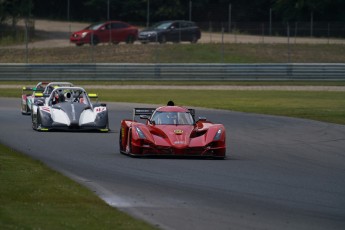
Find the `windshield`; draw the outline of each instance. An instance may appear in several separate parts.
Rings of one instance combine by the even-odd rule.
[[[51,97],[50,95],[49,105],[54,105],[59,103],[63,103],[67,102],[72,103],[79,103],[83,104],[88,105],[90,106],[91,104],[88,97],[86,92],[80,89],[73,89],[69,88],[69,89],[60,88],[53,90]]]
[[[171,22],[162,22],[164,23],[159,23],[154,25],[152,28],[155,29],[168,29],[168,28],[171,24]]]
[[[103,24],[104,23],[100,23],[98,24],[93,24],[85,28],[87,30],[98,30]]]
[[[189,112],[164,112],[156,111],[153,115],[151,119],[151,123],[153,121],[158,125],[193,125],[194,123],[192,116]]]

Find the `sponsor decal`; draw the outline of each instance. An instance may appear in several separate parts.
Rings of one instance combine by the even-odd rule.
[[[106,107],[97,107],[96,109],[95,107],[95,112],[98,113],[106,111]]]
[[[125,129],[126,128],[122,127],[122,131],[121,134],[123,136],[121,136],[123,140],[125,137]]]
[[[174,144],[177,145],[182,144],[186,144],[186,142],[184,141],[175,141]]]
[[[42,111],[50,113],[50,108],[48,107],[41,107],[41,109]]]
[[[183,130],[182,130],[176,129],[178,130],[174,130],[174,133],[177,135],[181,135],[183,132]]]
[[[71,104],[72,110],[72,118],[74,122],[76,120],[76,116],[74,104]]]

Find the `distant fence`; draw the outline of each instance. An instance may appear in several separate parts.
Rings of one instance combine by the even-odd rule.
[[[66,80],[70,81],[75,80],[115,80],[119,81],[134,80],[158,80],[165,81],[169,80],[186,81],[345,81],[345,64],[298,64],[294,63],[280,64],[103,64],[99,63],[97,64],[0,64],[0,81],[13,80],[55,81]]]

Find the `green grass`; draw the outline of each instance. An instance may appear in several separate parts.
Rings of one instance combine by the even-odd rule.
[[[55,172],[50,170],[41,163],[28,158],[0,145],[0,229],[139,229],[149,229],[154,228],[139,221],[132,219],[128,216],[107,205],[88,190]],[[321,92],[307,91],[247,91],[225,90],[149,90],[93,89],[88,91],[99,93],[100,101],[117,102],[130,102],[156,104],[165,104],[169,100],[173,100],[179,105],[204,107],[264,114],[291,116],[341,124],[345,124],[345,92],[319,91]],[[18,89],[1,89],[0,96],[14,97],[19,99],[21,92],[19,87]]]
[[[345,46],[342,44],[289,44],[265,44],[261,43],[255,44],[231,43],[222,44],[216,43],[210,43],[206,44],[153,44],[143,45],[139,44],[131,45],[112,45],[104,44],[93,47],[88,46],[78,47],[73,46],[57,48],[40,48],[28,49],[27,53],[25,49],[17,49],[1,47],[0,58],[0,63],[25,63],[28,54],[28,63],[131,63],[285,63],[289,62],[302,63],[342,63],[345,59]]]
[[[205,86],[220,85],[225,85],[248,86],[262,86],[260,85],[269,86],[280,86],[284,85],[289,86],[345,86],[345,81],[163,81],[159,80],[151,81],[134,80],[130,81],[131,80],[125,81],[106,81],[88,80],[90,81],[84,80],[86,81],[73,81],[74,84],[83,86],[102,85],[100,86],[107,85],[174,85],[178,86],[179,85],[186,86],[190,85],[194,86],[199,85]],[[1,81],[0,85],[11,85],[18,86],[19,89],[23,86],[35,86],[37,83],[37,81]]]
[[[345,92],[321,91],[265,91],[261,90],[257,91],[253,90],[244,91],[240,90],[179,90],[175,89],[171,90],[160,90],[118,89],[93,89],[91,88],[87,90],[98,94],[101,102],[129,102],[155,104],[159,104],[163,105],[170,100],[174,100],[177,104],[187,106],[193,106],[229,110],[263,114],[277,115],[302,118],[341,124],[345,124]],[[13,97],[20,98],[21,89],[1,89],[0,96]]]
[[[130,102],[164,104],[170,100],[174,100],[178,105],[203,107],[255,113],[277,115],[304,118],[334,123],[345,124],[345,92],[338,92],[322,91],[318,92],[290,91],[247,91],[225,90],[122,90],[116,89],[112,90],[97,89],[88,91],[98,92],[101,101]]]
[[[0,144],[0,229],[144,229],[142,230],[155,228],[141,221],[135,219],[109,206],[92,192],[69,179],[56,172],[51,170],[41,163],[30,158]]]

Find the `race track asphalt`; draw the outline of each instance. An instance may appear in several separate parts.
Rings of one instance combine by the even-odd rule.
[[[43,162],[55,170],[59,171],[86,186],[111,205],[131,214],[146,220],[164,229],[218,229],[334,229],[345,229],[345,126],[301,119],[261,115],[219,110],[197,109],[196,116],[205,116],[211,121],[223,123],[227,130],[227,160],[192,159],[132,158],[120,154],[118,148],[118,131],[121,118],[132,118],[132,108],[145,105],[118,103],[108,103],[111,133],[61,132],[37,132],[32,130],[30,116],[20,115],[20,99],[0,98],[0,142]]]

